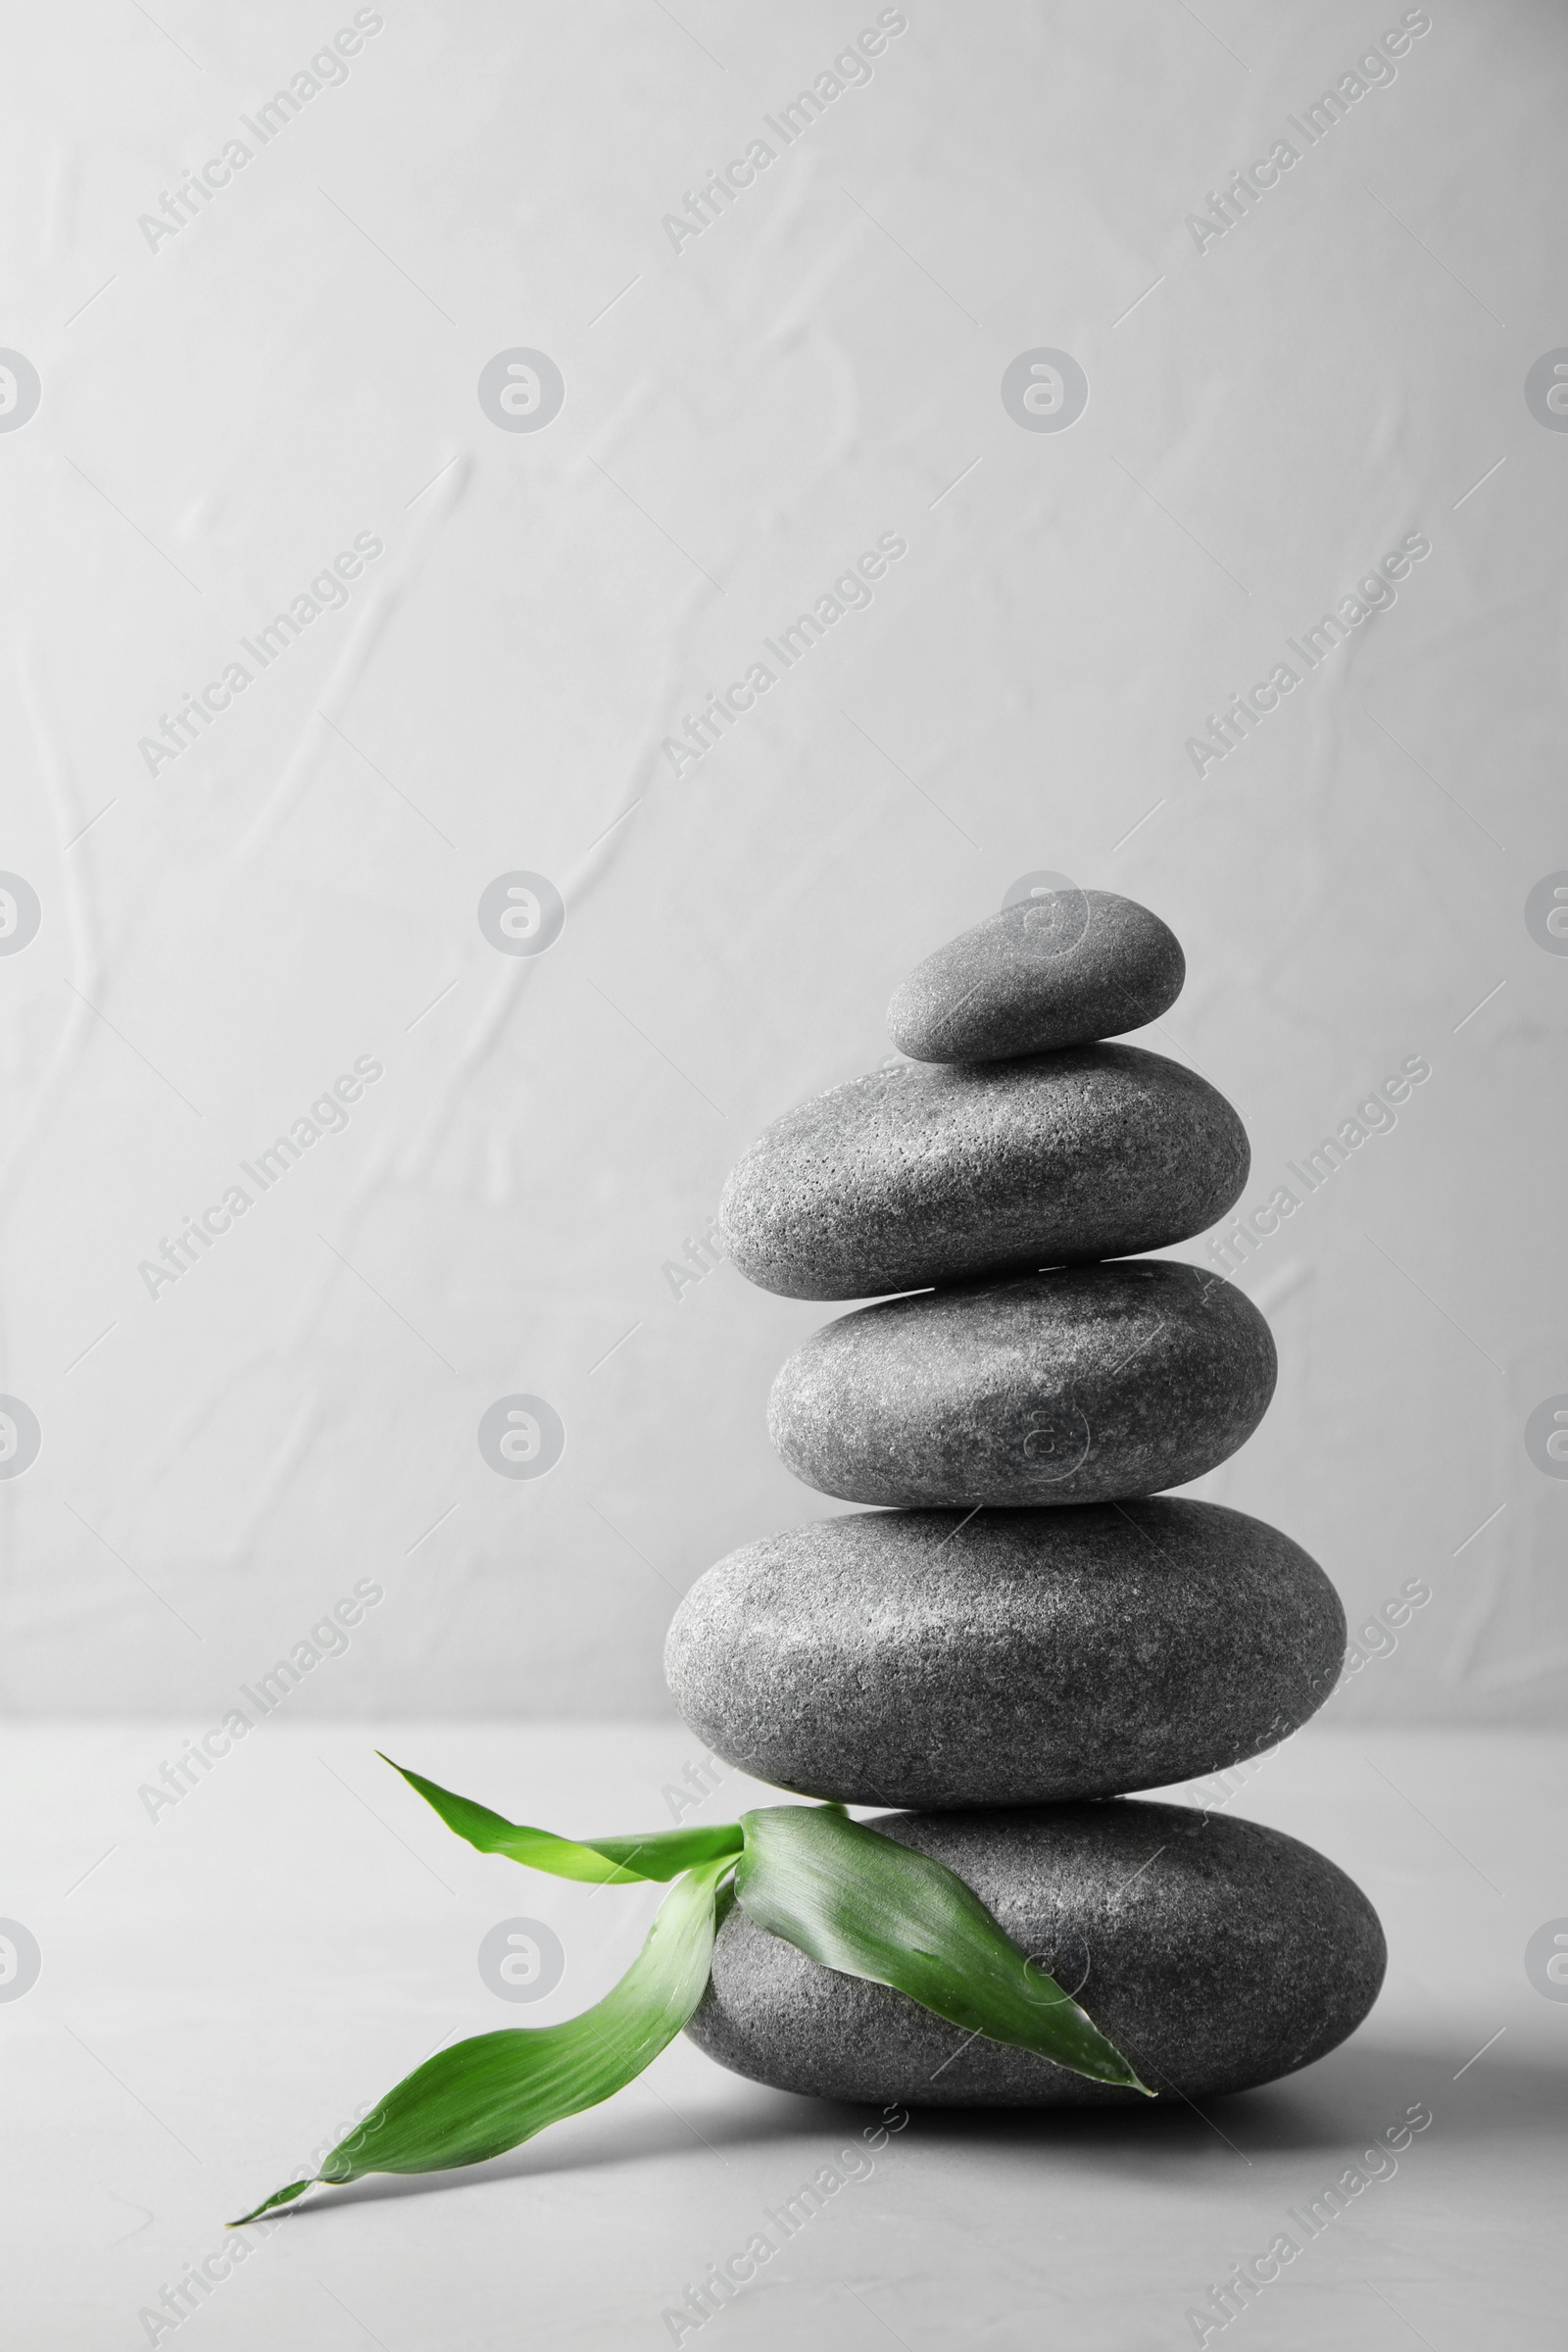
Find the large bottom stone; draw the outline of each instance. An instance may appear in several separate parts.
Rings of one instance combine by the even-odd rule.
[[[1205,1815],[1193,1808],[1117,1799],[1054,1807],[879,1817],[871,1827],[946,1863],[972,1887],[1014,1940],[1075,1997],[1161,2097],[1195,2099],[1251,2088],[1312,2063],[1346,2039],[1370,2010],[1384,1977],[1387,1946],[1369,1901],[1337,1866],[1299,1841],[1252,1823]],[[734,2072],[778,2088],[837,2099],[916,2106],[1142,2106],[1140,2093],[1091,2082],[1028,2051],[970,2036],[893,1989],[833,1972],[756,1925],[735,1903],[716,1936],[710,1984],[687,2031],[706,2053]]]

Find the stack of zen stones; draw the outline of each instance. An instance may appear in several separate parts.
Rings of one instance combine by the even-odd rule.
[[[710,1748],[757,1778],[815,1798],[896,1809],[873,1826],[955,1870],[1046,1975],[1078,2000],[1155,2090],[1192,2099],[1258,2084],[1318,2059],[1362,2021],[1383,1980],[1385,1943],[1372,1906],[1338,1867],[1294,1838],[1195,1803],[1131,1802],[1123,1792],[1172,1787],[1270,1750],[1323,1702],[1341,1671],[1347,1621],[1325,1573],[1287,1536],[1236,1510],[1163,1494],[1221,1464],[1259,1424],[1277,1376],[1270,1330],[1246,1296],[1205,1270],[1145,1255],[1201,1233],[1239,1199],[1250,1150],[1235,1110],[1194,1071],[1149,1051],[1101,1042],[1158,1019],[1186,976],[1180,944],[1156,916],[1121,896],[1067,888],[1013,905],[937,951],[896,992],[888,1025],[906,1060],[837,1087],[775,1121],[731,1173],[719,1217],[733,1261],[765,1290],[812,1300],[880,1299],[824,1326],[784,1364],[770,1395],[769,1434],[791,1472],[819,1492],[876,1509],[823,1519],[746,1545],[698,1580],[672,1623],[665,1671],[682,1714]],[[724,1921],[692,2035],[715,2060],[767,2084],[819,2095],[916,2104],[1104,2104],[1139,2098],[948,2024],[896,1990],[828,1970],[734,1908]]]

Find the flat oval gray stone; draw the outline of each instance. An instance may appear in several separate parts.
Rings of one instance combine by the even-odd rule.
[[[949,942],[921,962],[894,994],[888,1012],[888,1031],[899,1050],[922,1061],[956,1062],[1027,1055],[1117,1036],[1154,1020],[1176,1001],[1185,980],[1185,960],[1180,944],[1164,922],[1142,906],[1111,892],[1073,890],[1014,904]]]
[[[757,1778],[815,1797],[931,1809],[1055,1802],[1175,1784],[1243,1760],[1298,1727],[1329,1694],[1343,1663],[1347,1620],[1333,1585],[1302,1548],[1265,1523],[1221,1506],[1160,1497],[1064,1510],[919,1511],[847,1515],[768,1536],[728,1555],[698,1580],[677,1609],[665,1645],[665,1677],[684,1718],[710,1749]]]
[[[768,1433],[787,1467],[809,1487],[856,1502],[898,1505],[1064,1505],[1148,1494],[1196,1479],[1232,1454],[1255,1429],[1273,1393],[1278,1361],[1268,1325],[1242,1292],[1202,1269],[1166,1262],[1120,1261],[963,1285],[858,1309],[817,1332],[786,1361],[772,1384]]]
[[[842,1084],[775,1120],[735,1165],[721,1199],[719,1220],[727,1250],[748,1280],[786,1296],[829,1300],[899,1293],[991,1272],[1135,1255],[1190,1238],[1219,1218],[1242,1194],[1250,1160],[1246,1134],[1232,1106],[1195,1071],[1139,1048],[1098,1045],[1008,1063],[906,1064]]]
[[[1369,2012],[1383,1981],[1387,1949],[1375,1910],[1347,1874],[1302,1842],[1256,1824],[1182,1806],[1121,1800],[1104,1804],[880,1818],[870,1826],[945,1863],[970,1886],[1007,1933],[1079,2002],[1152,2086],[1173,2104],[1250,2088],[1310,2064],[1343,2041]],[[749,2079],[807,2095],[909,2106],[1149,2106],[1137,2092],[1089,2082],[1031,2052],[968,2035],[900,1992],[830,1970],[757,1925],[735,1903],[716,1936],[710,1986],[686,2031],[710,2057]]]

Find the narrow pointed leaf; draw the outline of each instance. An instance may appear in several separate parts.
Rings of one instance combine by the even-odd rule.
[[[392,1765],[453,1831],[482,1852],[498,1854],[563,1878],[593,1883],[665,1882],[696,1865],[739,1854],[744,1839],[738,1823],[575,1841],[536,1828],[510,1823],[489,1808],[448,1790],[410,1769]]]
[[[469,2039],[430,2058],[392,2088],[375,2109],[328,2154],[314,2180],[324,2184],[342,2184],[371,2173],[417,2174],[478,2163],[513,2148],[551,2125],[611,2097],[649,2066],[691,2017],[708,1983],[718,1886],[731,1865],[724,1859],[697,1867],[666,1896],[637,1960],[606,1998],[574,2019],[546,2028],[503,2030]],[[297,2181],[264,2199],[243,2221],[293,2201],[313,2182]]]
[[[1128,2062],[1070,1995],[1033,1964],[963,1882],[945,1865],[822,1806],[754,1810],[742,1818],[747,1842],[735,1879],[742,1907],[761,1926],[834,1970],[896,1988],[954,2024],[1001,2042],[1029,2049],[1088,2079],[1148,2091]]]

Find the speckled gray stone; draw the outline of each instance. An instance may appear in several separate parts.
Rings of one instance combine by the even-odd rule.
[[[946,1863],[972,1887],[1010,1936],[1082,2004],[1162,2098],[1193,2100],[1255,2086],[1307,2065],[1344,2041],[1370,2010],[1384,1978],[1387,1946],[1369,1901],[1338,1867],[1297,1839],[1254,1824],[1180,1806],[1124,1801],[996,1812],[884,1816],[871,1826]],[[1150,2106],[1138,2093],[1089,2082],[1030,2052],[968,2035],[897,1991],[831,1971],[755,1924],[736,1903],[717,1934],[710,1988],[686,2031],[709,2056],[743,2076],[795,2093],[906,2106]]]
[[[768,1410],[769,1434],[788,1469],[809,1486],[852,1501],[897,1505],[1065,1505],[1153,1494],[1198,1478],[1238,1449],[1260,1421],[1274,1388],[1278,1360],[1267,1323],[1244,1294],[1209,1272],[1167,1262],[1124,1261],[962,1285],[859,1309],[821,1329],[788,1359],[773,1382]]]
[[[945,1065],[910,1063],[848,1082],[797,1107],[770,1125],[731,1171],[718,1215],[726,1248],[742,1273],[765,1290],[826,1300],[892,1294],[989,1272],[1134,1255],[1198,1235],[1236,1201],[1246,1181],[1250,1154],[1240,1119],[1222,1096],[1186,1066],[1134,1048],[1099,1044],[1007,1063]]]
[[[1158,1498],[1073,1508],[859,1513],[774,1534],[729,1554],[696,1582],[676,1612],[665,1646],[665,1676],[685,1720],[711,1750],[760,1779],[816,1797],[927,1808],[1053,1802],[1175,1784],[1249,1757],[1307,1720],[1332,1688],[1344,1657],[1347,1620],[1330,1580],[1298,1545],[1262,1522],[1214,1504]]]
[[[1186,976],[1182,948],[1167,926],[1143,906],[1115,894],[1092,890],[1064,892],[1011,906],[944,945],[917,966],[893,996],[888,1014],[889,1034],[901,1051],[923,1061],[957,1062],[1028,1055],[1120,1035],[1154,1020],[1176,1001]]]

